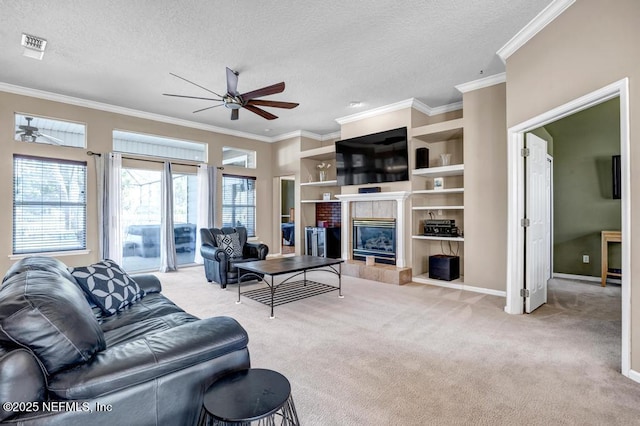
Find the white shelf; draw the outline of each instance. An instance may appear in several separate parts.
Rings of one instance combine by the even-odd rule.
[[[464,174],[464,164],[456,164],[454,165],[435,167],[416,169],[412,171],[413,176],[436,177],[459,176]]]
[[[438,142],[461,138],[463,135],[463,118],[451,120],[413,128],[410,135],[414,138],[419,139],[425,142]]]
[[[307,203],[307,204],[326,203],[340,203],[341,201],[337,199],[325,200],[318,200],[315,199],[311,200],[301,200],[300,203],[303,204]]]
[[[464,206],[416,206],[411,208],[413,209],[411,210],[419,211],[440,210],[464,210]]]
[[[330,160],[335,159],[335,145],[333,144],[328,146],[307,150],[303,151],[299,154],[301,159],[308,159],[320,161]]]
[[[300,183],[300,186],[305,186],[322,187],[333,186],[337,186],[337,180],[329,180],[325,181],[309,182],[304,183]]]
[[[464,188],[444,188],[446,189],[434,190],[433,189],[427,190],[416,190],[412,191],[412,194],[422,194],[426,195],[435,194],[445,194],[462,193],[464,192]]]
[[[440,237],[432,236],[416,235],[412,235],[412,239],[420,240],[441,241],[447,241],[464,242],[464,237]]]

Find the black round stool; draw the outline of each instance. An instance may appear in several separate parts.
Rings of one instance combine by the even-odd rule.
[[[289,381],[280,373],[265,369],[247,369],[226,375],[214,382],[204,394],[203,407],[198,425],[228,426],[235,425],[249,425],[256,420],[256,425],[273,426],[277,425],[299,426],[299,422],[291,393],[291,387]]]

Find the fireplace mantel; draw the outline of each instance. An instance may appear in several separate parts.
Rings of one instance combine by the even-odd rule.
[[[395,191],[393,192],[384,192],[344,194],[334,196],[341,201],[342,211],[341,215],[342,223],[342,250],[344,260],[351,260],[351,246],[351,203],[356,202],[379,201],[396,201],[397,214],[396,219],[396,266],[405,268],[408,264],[406,257],[408,252],[407,247],[407,228],[409,218],[407,214],[408,210],[406,200],[411,196],[411,192],[407,191]]]
[[[379,192],[367,193],[347,194],[343,194],[335,195],[336,198],[343,202],[360,201],[377,201],[392,200],[402,202],[408,198],[412,194],[408,191],[396,191],[394,192]]]

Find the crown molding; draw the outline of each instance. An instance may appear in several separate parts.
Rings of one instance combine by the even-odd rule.
[[[335,119],[341,125],[373,117],[408,108],[411,108],[430,116],[452,111],[458,110],[462,108],[462,102],[458,102],[438,107],[431,107],[424,103],[414,98],[401,101],[355,114]]]
[[[119,114],[171,124],[239,137],[264,142],[273,142],[274,138],[254,134],[190,121],[118,106],[54,93],[0,82],[0,91],[52,101]]]
[[[364,119],[373,117],[407,108],[411,108],[413,105],[414,98],[379,107],[369,110],[360,112],[340,118],[336,118],[336,121],[341,125],[357,121]]]
[[[535,17],[512,38],[501,48],[497,52],[497,54],[505,64],[508,58],[560,15],[576,1],[574,0],[555,0],[550,4]]]
[[[505,72],[479,79],[465,83],[460,84],[455,86],[456,89],[462,93],[470,92],[471,91],[480,89],[494,85],[506,82],[506,74]]]
[[[455,111],[461,110],[463,107],[463,101],[453,103],[449,104],[438,107],[431,108],[431,114],[428,115],[436,115],[445,113]]]

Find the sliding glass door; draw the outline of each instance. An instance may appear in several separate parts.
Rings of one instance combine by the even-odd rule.
[[[160,266],[160,239],[161,207],[161,180],[162,170],[149,170],[129,168],[122,168],[121,213],[120,218],[123,247],[123,268],[127,271],[136,271],[157,270]]]
[[[160,269],[160,259],[161,189],[162,171],[131,168],[122,168],[121,209],[121,232],[123,244],[123,268],[128,271],[146,271]],[[173,211],[175,247],[178,265],[194,264],[197,216],[197,175],[188,173],[173,173]]]

